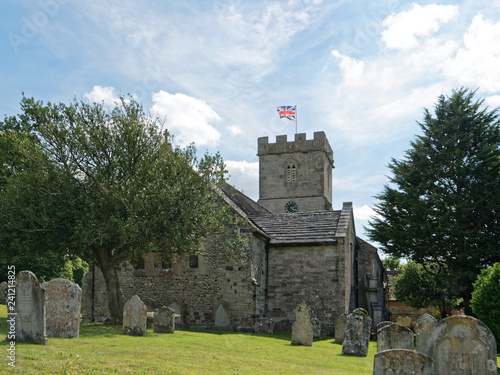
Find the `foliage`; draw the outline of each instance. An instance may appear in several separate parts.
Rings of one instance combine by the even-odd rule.
[[[420,125],[422,132],[411,144],[412,148],[406,152],[405,158],[401,160],[392,159],[389,167],[393,173],[390,182],[377,197],[380,202],[376,206],[375,210],[378,215],[370,221],[369,235],[371,239],[381,244],[384,252],[395,257],[404,257],[421,264],[433,264],[432,273],[448,275],[445,279],[457,297],[463,298],[466,313],[470,313],[469,305],[472,291],[472,284],[480,270],[500,260],[498,249],[500,244],[500,148],[500,133],[497,109],[490,111],[483,105],[483,101],[474,99],[475,92],[463,88],[452,92],[450,97],[440,96],[435,107],[435,118],[426,108],[423,121]]]
[[[22,98],[20,115],[6,118],[0,125],[0,141],[8,147],[0,156],[0,245],[6,249],[5,258],[24,252],[41,258],[77,255],[89,262],[94,260],[101,269],[106,282],[110,311],[115,322],[121,322],[123,304],[117,276],[117,266],[124,261],[143,257],[147,251],[153,250],[162,252],[170,257],[198,251],[200,243],[208,233],[225,228],[231,228],[232,220],[227,207],[221,204],[216,185],[224,182],[224,164],[219,154],[197,158],[195,146],[173,148],[169,142],[170,136],[159,119],[147,116],[140,105],[132,99],[123,99],[111,110],[101,105],[75,101],[70,104],[44,104],[31,98]]]
[[[497,344],[500,350],[500,263],[496,263],[492,267],[482,270],[474,284],[474,289],[471,302],[472,308],[476,316],[491,329],[496,338]]]
[[[444,280],[442,275],[436,275],[425,270],[423,265],[410,261],[404,266],[401,274],[394,277],[391,284],[393,293],[397,300],[417,309],[422,308],[435,307],[439,308],[441,319],[451,314],[451,309],[457,306],[458,302],[452,291],[448,289],[446,280]],[[427,268],[432,268],[432,265],[427,265]]]
[[[382,262],[385,269],[390,271],[399,270],[403,267],[399,258],[392,257],[388,257],[384,259],[383,260]]]

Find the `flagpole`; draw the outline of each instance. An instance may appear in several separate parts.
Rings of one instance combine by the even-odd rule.
[[[298,113],[298,108],[296,104],[295,109],[295,118],[296,128],[296,132],[295,134],[299,133],[297,131]]]

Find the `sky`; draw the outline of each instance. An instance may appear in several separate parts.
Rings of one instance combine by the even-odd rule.
[[[341,210],[343,202],[353,202],[357,236],[368,239],[365,230],[378,194],[388,182],[390,158],[401,159],[419,130],[425,107],[432,112],[438,97],[461,87],[473,88],[491,109],[500,106],[500,0],[477,1],[331,0],[248,1],[108,0],[1,0],[0,8],[0,117],[19,114],[22,95],[44,101],[68,103],[75,99],[112,105],[120,96],[131,95],[151,113],[165,118],[165,126],[174,136],[174,144],[183,147],[194,142],[199,154],[221,152],[229,173],[229,183],[253,199],[258,200],[258,171],[257,138],[267,135],[273,144],[277,135],[287,135],[289,141],[294,139],[295,122],[279,118],[276,107],[297,104],[297,130],[312,140],[314,131],[325,131],[334,152],[335,166],[333,173],[333,208]]]

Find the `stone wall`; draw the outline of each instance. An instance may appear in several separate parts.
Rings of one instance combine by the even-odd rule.
[[[271,247],[269,251],[269,269],[268,302],[267,308],[269,317],[275,321],[275,330],[290,330],[295,317],[293,312],[297,305],[304,301],[313,310],[312,317],[318,318],[321,322],[323,331],[327,334],[333,334],[335,321],[338,316],[346,311],[346,301],[344,297],[345,283],[344,250],[343,245],[323,245],[325,246],[289,247]]]
[[[135,294],[145,301],[152,298],[157,306],[171,306],[175,304],[180,307],[181,319],[177,324],[181,326],[210,328],[214,326],[214,315],[213,306],[215,301],[220,300],[228,301],[230,311],[232,328],[253,327],[255,319],[264,315],[265,287],[266,283],[265,274],[265,239],[251,233],[247,233],[247,245],[244,256],[240,259],[230,259],[224,248],[224,238],[213,235],[206,242],[204,255],[199,255],[197,264],[186,258],[175,261],[171,269],[161,269],[158,265],[158,259],[153,255],[149,255],[145,262],[145,268],[136,270],[128,263],[122,264],[119,274],[121,288],[125,302]],[[106,294],[102,273],[97,268],[94,277],[94,318],[99,321],[108,316]],[[83,318],[88,321],[92,316],[92,284],[92,269],[84,278],[84,292],[82,304]]]

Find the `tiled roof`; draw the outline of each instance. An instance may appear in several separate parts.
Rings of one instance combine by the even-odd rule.
[[[230,185],[225,182],[220,188],[230,200],[242,210],[245,214],[250,215],[265,215],[270,214],[270,212],[255,202],[250,198]]]
[[[346,211],[322,211],[320,212],[291,213],[281,214],[257,215],[251,215],[250,220],[267,234],[271,237],[270,245],[298,245],[335,243],[337,237],[342,237],[346,235],[343,227],[341,217],[345,216]]]

